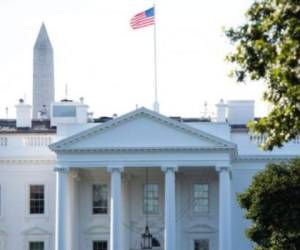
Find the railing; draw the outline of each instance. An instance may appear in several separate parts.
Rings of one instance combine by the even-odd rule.
[[[23,137],[22,142],[23,146],[38,147],[45,147],[52,143],[52,138],[49,136],[25,136],[27,137]]]
[[[15,135],[13,136],[0,136],[0,147],[20,146],[21,147],[48,147],[48,145],[52,143],[53,139],[53,137],[51,136],[39,135],[21,136]]]
[[[260,145],[266,142],[267,138],[267,136],[262,134],[260,135],[256,135],[250,134],[250,141],[255,144]],[[296,144],[300,144],[300,136],[297,136],[295,139],[291,140],[291,143]]]

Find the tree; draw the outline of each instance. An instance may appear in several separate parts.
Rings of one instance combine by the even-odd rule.
[[[227,56],[227,60],[235,65],[232,76],[236,77],[238,82],[243,82],[247,79],[264,81],[268,87],[263,96],[264,100],[270,103],[273,107],[269,115],[257,121],[250,122],[249,127],[253,132],[266,134],[267,139],[262,148],[272,150],[274,146],[281,146],[286,142],[296,137],[300,132],[300,4],[299,0],[256,0],[247,11],[245,24],[235,28],[231,28],[225,31],[227,36],[234,45],[234,52]]]
[[[256,250],[296,250],[300,249],[300,174],[300,158],[283,163],[270,163],[263,171],[258,173],[254,178],[252,183],[244,193],[238,194],[238,200],[242,208],[246,209],[245,217],[253,222],[246,232],[247,236],[256,244]]]

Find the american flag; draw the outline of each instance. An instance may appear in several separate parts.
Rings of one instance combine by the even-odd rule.
[[[153,6],[152,8],[151,8],[136,15],[131,19],[130,24],[132,28],[133,29],[137,29],[152,25],[156,24],[155,23],[155,10]]]

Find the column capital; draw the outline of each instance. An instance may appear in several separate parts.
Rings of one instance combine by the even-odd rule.
[[[168,171],[177,172],[178,171],[178,167],[175,165],[165,165],[167,166],[162,166],[161,169],[163,172],[170,172]]]
[[[71,171],[70,170],[68,167],[64,167],[56,166],[54,169],[55,172],[67,174]]]
[[[124,167],[122,166],[114,165],[110,165],[112,166],[107,166],[107,172],[112,173],[117,172],[122,173],[124,171]]]
[[[222,171],[226,172],[230,172],[231,168],[229,165],[227,166],[216,166],[215,168],[217,172],[224,172]]]

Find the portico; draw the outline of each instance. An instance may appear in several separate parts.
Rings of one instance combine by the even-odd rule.
[[[144,109],[140,109],[124,116],[64,139],[52,145],[51,149],[57,153],[57,160],[56,229],[56,250],[70,250],[76,249],[71,241],[79,238],[79,232],[68,232],[68,228],[72,228],[72,219],[69,214],[68,208],[72,206],[70,197],[71,193],[76,196],[75,190],[70,183],[73,179],[75,172],[101,169],[105,171],[110,180],[109,234],[110,236],[108,245],[111,250],[128,250],[124,246],[124,237],[123,223],[125,215],[124,193],[122,177],[126,176],[126,172],[146,168],[159,170],[164,182],[164,213],[162,213],[164,236],[162,250],[175,250],[179,240],[177,221],[177,205],[183,202],[178,201],[177,188],[178,182],[177,177],[188,170],[194,169],[200,177],[202,169],[212,171],[219,177],[218,184],[219,188],[218,195],[219,204],[218,211],[219,222],[216,229],[219,241],[210,249],[231,250],[230,245],[231,238],[230,231],[230,200],[231,196],[230,185],[230,168],[235,146],[229,142],[175,121],[151,111]],[[129,242],[128,249],[133,249]]]

